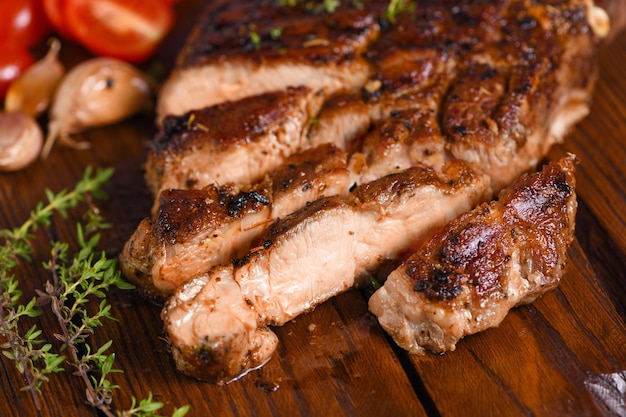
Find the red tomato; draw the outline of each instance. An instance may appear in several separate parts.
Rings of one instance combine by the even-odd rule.
[[[65,16],[65,6],[66,0],[43,0],[43,7],[48,21],[57,33],[66,39],[71,40],[75,40],[68,27]]]
[[[151,55],[170,29],[173,23],[173,11],[171,6],[161,1],[147,0],[65,0],[64,14],[71,32],[80,43],[95,54],[109,56],[132,62],[141,62]]]
[[[0,41],[4,43],[14,43],[29,46],[33,45],[41,41],[50,31],[41,0],[2,0],[0,7]]]
[[[14,43],[0,43],[0,66],[0,99],[3,99],[9,86],[13,80],[21,75],[23,71],[34,63],[34,59],[27,50],[25,46],[13,44]]]

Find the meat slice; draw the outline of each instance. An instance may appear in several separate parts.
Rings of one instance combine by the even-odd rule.
[[[442,168],[443,174],[438,174],[430,167],[415,167],[358,187],[346,198],[335,196],[320,199],[273,224],[263,238],[261,246],[230,265],[216,267],[180,287],[167,303],[162,313],[173,356],[179,369],[188,375],[218,383],[224,383],[265,362],[276,348],[276,336],[268,329],[267,325],[281,325],[335,295],[352,287],[357,279],[375,270],[387,259],[392,259],[450,220],[491,195],[488,178],[462,161],[451,161]]]
[[[284,90],[272,92],[249,98],[195,110],[181,116],[165,118],[161,131],[150,144],[146,166],[146,177],[148,185],[156,198],[165,189],[198,189],[210,184],[243,183],[254,183],[262,179],[266,173],[277,168],[290,154],[312,147],[302,132],[317,112],[322,100],[321,95],[305,87],[291,87]]]
[[[384,285],[373,294],[369,301],[369,308],[378,318],[381,325],[401,347],[412,353],[422,353],[426,350],[441,352],[455,349],[455,345],[462,337],[499,325],[511,308],[534,301],[539,296],[558,285],[567,265],[566,252],[574,237],[576,202],[574,171],[575,158],[571,156],[545,166],[541,172],[523,176],[500,194],[499,200],[479,206],[455,219],[425,242],[408,260],[390,274]]]
[[[144,219],[126,244],[120,256],[121,269],[125,276],[154,298],[164,298],[186,281],[209,270],[212,266],[229,262],[232,257],[243,256],[266,230],[273,221],[301,208],[307,203],[324,196],[347,194],[350,186],[350,176],[346,167],[347,155],[332,145],[328,144],[290,156],[281,167],[261,182],[241,189],[232,185],[219,186],[209,185],[200,190],[166,190],[161,193],[159,207],[155,217]]]
[[[190,110],[298,85],[307,85],[314,91],[323,90],[328,94],[341,90],[359,88],[368,76],[370,67],[361,55],[379,32],[378,18],[386,5],[385,1],[362,1],[363,7],[356,7],[344,1],[331,11],[323,4],[311,6],[298,1],[294,6],[272,1],[256,0],[235,2],[231,1],[208,2],[207,7],[183,48],[173,72],[161,89],[157,110],[159,120],[168,115],[181,115]]]

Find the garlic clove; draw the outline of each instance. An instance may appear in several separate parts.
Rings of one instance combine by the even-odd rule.
[[[89,147],[87,143],[74,141],[69,135],[81,132],[89,128],[115,123],[141,112],[151,111],[153,107],[153,82],[143,73],[133,66],[123,61],[111,58],[97,57],[79,64],[65,76],[56,92],[49,116],[48,136],[42,154],[44,158],[48,155],[56,139],[66,145],[81,148]]]
[[[32,115],[21,112],[0,112],[0,170],[5,171],[13,171],[21,169],[33,162],[38,157],[43,145],[43,134],[40,127]]]
[[[12,112],[20,111],[36,117],[48,109],[52,100],[53,95],[63,76],[65,71],[64,67],[59,61],[58,56],[61,46],[60,40],[52,39],[50,43],[50,47],[46,56],[34,64],[28,69],[17,79],[12,82],[7,91],[5,102],[5,111]]]

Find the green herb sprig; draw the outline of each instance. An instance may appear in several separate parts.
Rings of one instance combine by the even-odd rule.
[[[398,15],[402,13],[407,12],[414,10],[416,6],[414,1],[404,0],[390,0],[386,10],[384,16],[389,22],[394,23]]]
[[[127,411],[113,411],[113,391],[119,387],[110,381],[109,375],[123,371],[114,368],[115,353],[107,353],[113,344],[111,340],[97,348],[91,339],[96,328],[103,325],[104,320],[116,320],[110,315],[111,306],[106,303],[106,294],[114,286],[124,290],[134,287],[122,279],[115,261],[96,249],[100,239],[100,231],[109,227],[92,202],[92,198],[106,198],[102,188],[114,172],[110,169],[99,170],[94,174],[89,167],[72,191],[62,191],[56,194],[46,190],[47,204],[39,203],[22,226],[14,229],[0,230],[0,238],[4,240],[0,250],[0,336],[7,341],[0,345],[3,355],[14,362],[17,370],[23,375],[26,385],[23,389],[29,391],[37,409],[41,408],[42,385],[49,380],[50,375],[67,370],[62,365],[73,369],[73,374],[81,378],[86,389],[86,402],[109,417],[157,416],[156,412],[163,407],[163,403],[154,401],[150,392],[147,398],[138,402],[133,396],[131,406]],[[65,219],[69,210],[77,207],[82,201],[90,205],[83,224],[76,225],[77,252],[71,256],[69,243],[52,241],[51,257],[46,266],[51,276],[42,290],[36,290],[37,295],[25,304],[20,304],[21,293],[18,280],[12,272],[21,260],[29,261],[33,253],[30,242],[37,227],[50,226],[53,213],[58,213]],[[58,324],[58,331],[52,335],[61,345],[58,353],[52,351],[54,345],[43,337],[44,332],[34,324],[23,336],[19,329],[20,320],[25,317],[33,318],[41,315],[43,306],[49,307]],[[185,406],[174,410],[173,417],[183,417],[190,408]]]

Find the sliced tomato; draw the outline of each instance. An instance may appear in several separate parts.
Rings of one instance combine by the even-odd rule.
[[[95,54],[109,56],[132,62],[141,62],[150,56],[164,37],[169,31],[173,23],[173,11],[171,6],[161,1],[147,0],[65,0],[64,14],[71,33],[81,44]]]
[[[46,19],[41,0],[11,0],[9,1],[3,1],[0,8],[0,41],[31,46],[39,42],[51,31]]]
[[[12,43],[0,43],[0,49],[2,52],[0,55],[0,100],[3,99],[9,86],[13,80],[17,78],[22,74],[24,70],[31,66],[34,62],[33,58],[27,50],[25,46]]]
[[[68,40],[74,40],[74,37],[68,27],[67,20],[65,16],[66,0],[43,0],[43,7],[49,23],[54,29],[56,33]]]

